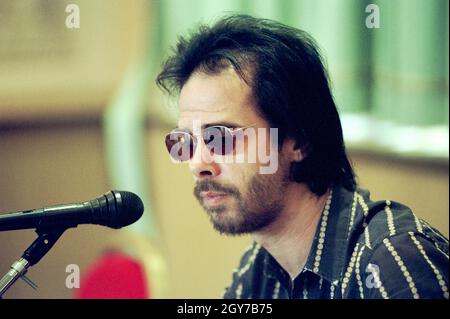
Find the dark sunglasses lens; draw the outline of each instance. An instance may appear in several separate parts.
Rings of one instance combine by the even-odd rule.
[[[234,149],[234,137],[231,131],[227,127],[217,126],[213,126],[205,129],[203,134],[205,143],[207,148],[213,153],[217,155],[227,155],[232,153]]]
[[[166,136],[165,143],[166,143],[166,147],[170,155],[174,160],[179,161],[186,161],[191,159],[193,155],[194,149],[194,142],[190,134],[183,132],[172,132]]]

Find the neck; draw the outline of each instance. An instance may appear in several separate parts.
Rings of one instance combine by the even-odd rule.
[[[310,251],[312,243],[329,191],[320,197],[311,192],[305,184],[294,183],[290,183],[287,187],[284,199],[284,207],[278,218],[271,224],[263,229],[253,234],[255,241],[265,248],[289,274],[293,280],[303,269]]]

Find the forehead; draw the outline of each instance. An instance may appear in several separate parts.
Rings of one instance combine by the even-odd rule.
[[[264,121],[257,115],[253,101],[251,87],[245,83],[233,69],[227,69],[217,74],[207,74],[199,72],[193,73],[181,90],[179,100],[179,114],[178,127],[187,128],[191,128],[194,120],[201,121],[202,124],[228,122],[238,124],[243,126],[255,121],[259,122]]]

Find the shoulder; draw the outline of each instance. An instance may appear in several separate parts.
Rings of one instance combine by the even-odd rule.
[[[419,234],[437,245],[441,250],[446,250],[448,256],[448,239],[437,230],[431,226],[426,222],[415,215],[409,207],[394,201],[387,200],[383,201],[369,202],[368,206],[368,212],[363,224],[363,230],[360,234],[360,242],[364,242],[372,247],[380,246],[386,238],[396,237],[398,235],[408,238],[407,234],[411,233]]]
[[[384,287],[384,292],[376,289],[369,292],[369,295],[381,293],[383,297],[398,298],[448,298],[448,270],[449,266],[448,251],[448,243],[445,247],[438,245],[438,241],[421,233],[410,231],[411,232],[401,233],[385,238],[369,252],[365,261],[367,275],[374,275],[375,271],[380,284]]]
[[[360,226],[357,237],[357,243],[353,253],[357,266],[355,271],[361,275],[355,278],[358,284],[360,297],[369,298],[448,298],[449,243],[447,238],[413,213],[410,208],[400,203],[389,201],[368,202],[364,221]]]

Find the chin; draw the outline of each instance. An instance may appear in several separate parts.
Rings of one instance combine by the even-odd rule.
[[[214,229],[220,233],[220,234],[225,235],[234,236],[245,235],[249,233],[248,231],[242,229],[241,225],[230,224],[224,223],[213,223]]]
[[[219,207],[212,210],[210,209],[209,208],[208,212],[212,221],[215,223],[223,224],[227,224],[231,222],[235,219],[236,214],[235,212],[230,210],[225,207]]]
[[[214,228],[216,230],[220,233],[226,235],[239,235],[244,234],[249,232],[244,230],[242,223],[236,216],[237,212],[228,210],[224,210],[219,212],[210,212],[210,218]]]

